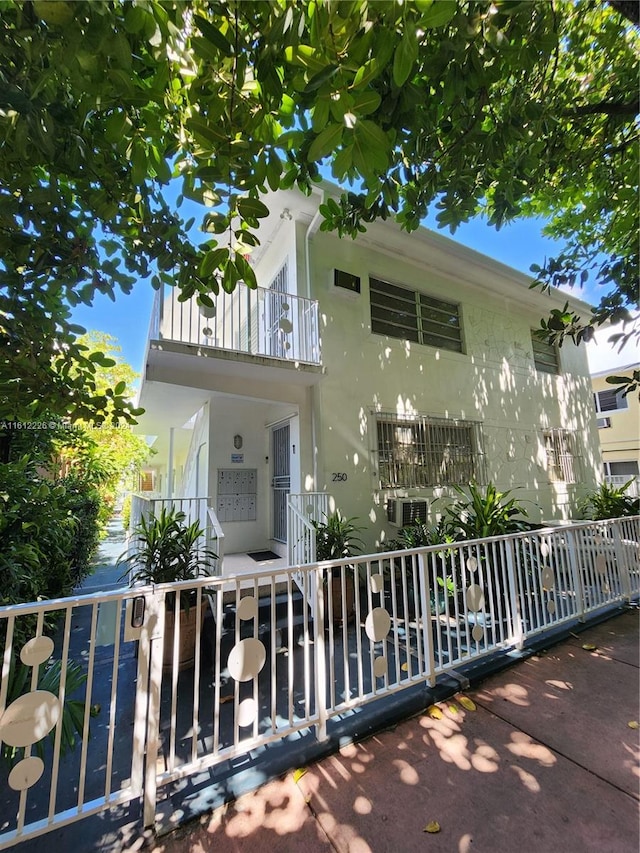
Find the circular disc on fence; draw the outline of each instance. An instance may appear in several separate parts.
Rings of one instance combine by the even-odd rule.
[[[479,624],[475,624],[472,630],[472,637],[474,641],[479,642],[483,639],[484,635],[484,628]]]
[[[255,597],[251,596],[246,596],[241,599],[238,608],[238,617],[242,620],[250,620],[255,618],[258,613],[258,603]]]
[[[258,675],[264,666],[266,659],[266,651],[262,642],[254,638],[248,638],[240,641],[233,647],[229,655],[227,663],[230,675],[237,681],[243,682],[250,680]]]
[[[257,716],[258,709],[256,701],[252,698],[247,698],[240,703],[238,707],[237,722],[240,727],[247,727],[253,723]]]
[[[481,611],[484,606],[484,592],[481,586],[477,584],[471,584],[466,591],[466,603],[468,611],[476,612]]]
[[[391,619],[386,609],[379,607],[371,610],[371,612],[367,615],[365,623],[365,630],[367,635],[372,641],[377,642],[381,641],[388,635],[391,625]]]
[[[20,658],[23,663],[28,666],[37,666],[45,662],[51,655],[54,649],[54,644],[52,638],[41,636],[30,639],[22,648],[20,654]]]
[[[601,574],[605,574],[607,569],[607,565],[606,556],[603,554],[599,554],[596,558],[595,565],[597,571]]]
[[[9,705],[0,719],[0,740],[14,747],[25,747],[33,744],[45,737],[55,726],[60,716],[60,703],[57,697],[48,691],[37,690],[21,696]]]
[[[550,551],[549,545],[546,542],[542,542],[540,546],[540,552],[543,557],[549,556],[548,555]]]
[[[373,668],[375,677],[379,678],[384,677],[387,673],[387,662],[385,657],[381,656],[374,659],[374,663]]]
[[[477,559],[471,555],[466,561],[466,566],[469,571],[474,572],[478,569]]]
[[[205,327],[202,331],[204,336],[208,337],[212,337],[214,334],[213,330],[209,327]]]
[[[555,583],[555,579],[553,571],[550,567],[547,566],[543,568],[541,578],[543,589],[549,591],[554,589]]]
[[[371,576],[370,581],[371,589],[373,593],[381,593],[384,588],[384,578],[382,574],[376,573]]]
[[[279,323],[280,329],[286,334],[292,333],[293,327],[292,322],[285,318],[282,318]]]
[[[26,790],[36,784],[42,775],[44,768],[44,762],[38,756],[31,756],[20,761],[14,766],[9,775],[8,780],[9,787],[16,791],[21,791]]]
[[[554,601],[550,599],[547,603],[547,609],[549,613],[549,614],[553,615],[555,613],[556,609],[556,605]]]

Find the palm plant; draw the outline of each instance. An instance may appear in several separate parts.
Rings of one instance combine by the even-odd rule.
[[[128,556],[122,555],[118,561],[118,565],[128,567],[121,579],[128,575],[130,584],[141,583],[145,585],[156,585],[191,580],[210,573],[214,561],[218,556],[209,549],[201,547],[200,541],[204,531],[196,520],[187,526],[185,513],[163,507],[159,516],[147,519],[143,517],[133,531],[135,552]],[[182,597],[184,606],[188,608],[188,597]]]
[[[493,483],[489,483],[484,493],[476,483],[472,482],[467,486],[468,494],[461,488],[456,485],[456,489],[463,498],[445,509],[444,522],[444,529],[456,540],[477,539],[523,532],[531,529],[533,525],[526,520],[528,513],[517,498],[509,496],[511,491],[499,492]]]
[[[640,497],[633,497],[625,493],[634,481],[633,477],[623,485],[617,488],[606,483],[602,483],[599,489],[588,495],[580,504],[580,509],[585,518],[593,520],[600,520],[632,516],[640,514]]]
[[[316,534],[316,560],[320,561],[338,559],[351,556],[361,551],[364,544],[357,534],[363,529],[354,525],[356,518],[346,518],[337,510],[329,514],[324,514],[326,521],[312,521]]]

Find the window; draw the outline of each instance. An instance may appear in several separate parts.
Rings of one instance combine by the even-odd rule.
[[[611,428],[611,418],[609,417],[597,418],[597,425],[598,429]]]
[[[562,429],[545,430],[544,438],[547,460],[547,464],[550,482],[577,483],[576,471],[577,467],[574,446],[574,436],[570,431]]]
[[[420,293],[370,277],[371,324],[373,332],[379,334],[458,352],[463,352],[459,310],[457,305],[432,298]]]
[[[361,290],[361,281],[360,277],[355,275],[338,269],[334,269],[334,286],[347,290],[356,294],[360,294]]]
[[[531,331],[531,335],[534,363],[537,371],[553,374],[559,374],[560,372],[558,353],[556,346],[547,342],[537,338],[535,331]]]
[[[626,410],[628,409],[628,402],[627,397],[623,396],[622,392],[614,389],[607,389],[594,393],[594,402],[597,414]]]
[[[445,485],[465,484],[472,480],[480,481],[484,478],[481,428],[479,423],[444,419],[425,416],[408,417],[376,413],[378,469],[380,488],[414,488]]]
[[[605,472],[607,476],[623,478],[637,477],[639,473],[639,466],[638,462],[634,460],[628,461],[608,462],[604,462]]]

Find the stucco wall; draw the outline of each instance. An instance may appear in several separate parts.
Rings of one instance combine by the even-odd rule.
[[[576,497],[595,484],[598,453],[585,351],[569,344],[560,349],[562,376],[553,376],[535,371],[529,330],[538,326],[546,308],[524,307],[519,301],[516,286],[511,299],[429,269],[427,257],[423,266],[360,243],[319,232],[313,239],[311,250],[313,294],[320,302],[323,358],[327,374],[318,387],[321,429],[319,439],[320,487],[334,495],[337,506],[349,516],[357,516],[368,526],[367,544],[376,545],[391,530],[386,523],[384,504],[386,495],[376,491],[374,411],[427,414],[482,422],[488,477],[504,489],[518,487],[518,496],[528,501],[533,519],[567,517],[573,513]],[[368,274],[460,304],[465,347],[462,354],[371,334],[368,283]],[[549,484],[541,432],[551,427],[577,431],[583,453],[580,468],[584,485]],[[333,288],[333,269],[337,267],[362,277],[362,294],[356,295]],[[335,480],[336,472],[348,475],[346,480]]]

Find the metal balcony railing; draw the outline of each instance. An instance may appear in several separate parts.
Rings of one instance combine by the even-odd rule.
[[[196,300],[178,301],[178,291],[170,287],[158,292],[155,299],[150,327],[150,335],[160,340],[215,348],[247,354],[315,365],[321,365],[317,301],[260,287],[253,289],[239,284],[232,294],[220,293],[215,299],[215,308],[199,307]]]

